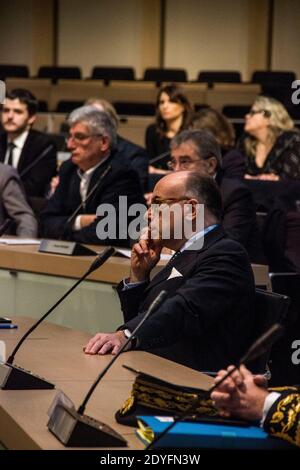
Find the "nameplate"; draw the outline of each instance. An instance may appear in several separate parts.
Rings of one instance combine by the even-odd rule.
[[[65,255],[72,256],[90,256],[98,254],[89,248],[77,242],[55,240],[51,240],[43,239],[40,244],[39,252],[46,253]]]

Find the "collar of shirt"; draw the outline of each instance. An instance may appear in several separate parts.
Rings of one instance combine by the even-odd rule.
[[[181,253],[185,250],[187,249],[199,239],[202,238],[217,227],[220,225],[218,224],[214,224],[207,227],[199,232],[196,233],[188,240],[187,241],[180,250]]]
[[[9,142],[13,142],[16,147],[21,150],[22,150],[23,147],[29,133],[29,130],[26,130],[21,134],[11,141]]]
[[[81,181],[80,182],[80,192],[82,201],[85,201],[86,198],[89,185],[91,179],[94,171],[101,165],[109,158],[109,154],[108,156],[96,165],[83,172],[78,168],[77,173]]]

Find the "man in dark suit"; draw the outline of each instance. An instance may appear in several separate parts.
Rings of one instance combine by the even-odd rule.
[[[185,172],[177,172],[168,175],[161,179],[154,188],[152,204],[148,211],[150,236],[141,239],[132,249],[130,278],[122,282],[118,288],[125,322],[118,332],[109,334],[97,333],[86,346],[85,352],[91,354],[104,354],[110,352],[115,354],[143,317],[145,311],[162,290],[166,290],[168,294],[167,300],[147,320],[137,334],[137,347],[167,358],[199,370],[216,371],[220,364],[225,364],[230,356],[235,362],[250,344],[253,327],[253,315],[254,283],[252,270],[246,252],[240,244],[228,238],[220,223],[222,212],[222,205],[220,193],[214,180],[209,177],[202,177],[199,173]],[[162,246],[175,250],[176,254],[166,266],[150,281],[150,273],[159,260]],[[188,237],[186,230],[181,236],[177,236],[177,229],[188,222],[192,225],[194,233]],[[170,217],[165,221],[165,212],[153,211],[157,205],[170,207]],[[181,211],[177,219],[172,214],[175,209]],[[204,217],[200,226],[201,210],[204,205]],[[165,223],[167,230],[162,230]]]
[[[144,202],[140,185],[136,173],[115,148],[116,136],[115,128],[108,115],[92,106],[84,106],[73,111],[68,118],[70,129],[68,140],[68,148],[71,152],[71,158],[62,164],[59,175],[59,183],[54,194],[49,200],[45,209],[41,214],[41,229],[43,237],[70,240],[86,243],[128,245],[129,239],[127,232],[127,224],[123,224],[122,233],[118,233],[122,228],[118,225],[119,217],[119,196],[127,196],[127,205]],[[116,218],[111,220],[112,226],[109,236],[105,239],[105,233],[100,233],[98,229],[101,218],[98,210],[106,204],[110,206],[116,212]],[[77,208],[78,212],[71,217]],[[122,214],[125,218],[128,214]]]
[[[36,116],[38,105],[36,98],[27,90],[23,89],[16,89],[8,93],[4,101],[1,116],[2,125],[4,130],[0,135],[0,161],[10,165],[17,169],[23,183],[27,197],[44,197],[48,186],[52,177],[56,172],[56,144],[50,137],[43,133],[32,129]]]
[[[267,389],[267,383],[264,377],[259,375],[254,376],[246,367],[242,365],[239,370],[233,372],[211,395],[212,400],[222,416],[227,417],[236,417],[251,421],[259,422],[266,432],[272,435],[287,441],[300,447],[300,435],[299,431],[300,421],[300,386],[292,386]],[[220,370],[214,382],[220,381],[227,372],[233,366],[229,366],[227,370]]]
[[[231,238],[241,243],[246,249],[252,262],[261,263],[265,261],[262,251],[261,242],[256,221],[256,217],[255,208],[251,193],[244,183],[236,179],[222,177],[222,164],[221,149],[215,138],[208,131],[202,130],[187,130],[180,133],[171,140],[171,157],[169,165],[174,171],[187,170],[192,171],[196,171],[203,175],[215,178],[221,192],[223,203],[223,216],[222,225]]]

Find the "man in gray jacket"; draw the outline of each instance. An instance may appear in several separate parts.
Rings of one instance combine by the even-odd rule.
[[[0,163],[0,235],[7,220],[10,219],[14,222],[15,228],[15,232],[18,236],[26,238],[37,237],[37,222],[31,209],[26,200],[24,191],[20,180],[17,171],[10,166]],[[10,225],[4,233],[13,233]]]

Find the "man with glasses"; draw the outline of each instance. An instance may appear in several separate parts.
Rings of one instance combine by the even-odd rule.
[[[61,166],[59,176],[59,183],[54,194],[50,199],[45,209],[41,215],[42,223],[42,233],[43,237],[78,241],[84,243],[128,245],[129,241],[127,233],[119,238],[119,205],[119,196],[127,196],[127,206],[143,202],[141,187],[136,173],[128,162],[124,160],[115,147],[116,134],[114,125],[108,115],[92,106],[84,106],[73,111],[68,118],[70,129],[67,141],[67,145],[72,157]],[[117,216],[115,220],[115,227],[116,238],[99,238],[96,229],[99,219],[96,214],[98,206],[102,204],[109,204],[115,208]]]
[[[167,299],[146,321],[131,343],[131,347],[146,350],[198,370],[207,371],[217,371],[221,364],[227,365],[229,357],[235,363],[249,345],[253,329],[253,316],[254,282],[252,270],[246,253],[242,246],[228,237],[221,226],[222,206],[221,196],[218,187],[212,178],[202,176],[196,172],[181,171],[169,174],[160,180],[154,188],[152,203],[148,211],[148,227],[146,232],[132,248],[130,277],[119,284],[118,289],[125,322],[116,333],[97,333],[85,347],[85,354],[116,354],[135,328],[153,301],[162,290],[166,290],[168,294]],[[168,263],[150,280],[151,273],[159,261],[162,247],[174,250],[175,254]],[[180,231],[186,224],[192,231]]]
[[[246,249],[252,262],[260,263],[264,262],[264,258],[257,228],[255,208],[251,193],[244,183],[238,180],[229,178],[223,178],[221,175],[221,149],[215,138],[208,131],[202,130],[185,130],[175,136],[171,142],[171,158],[169,162],[169,167],[174,171],[179,171],[183,170],[196,171],[202,175],[214,178],[219,186],[221,192],[223,203],[223,227],[231,238],[241,243]]]

